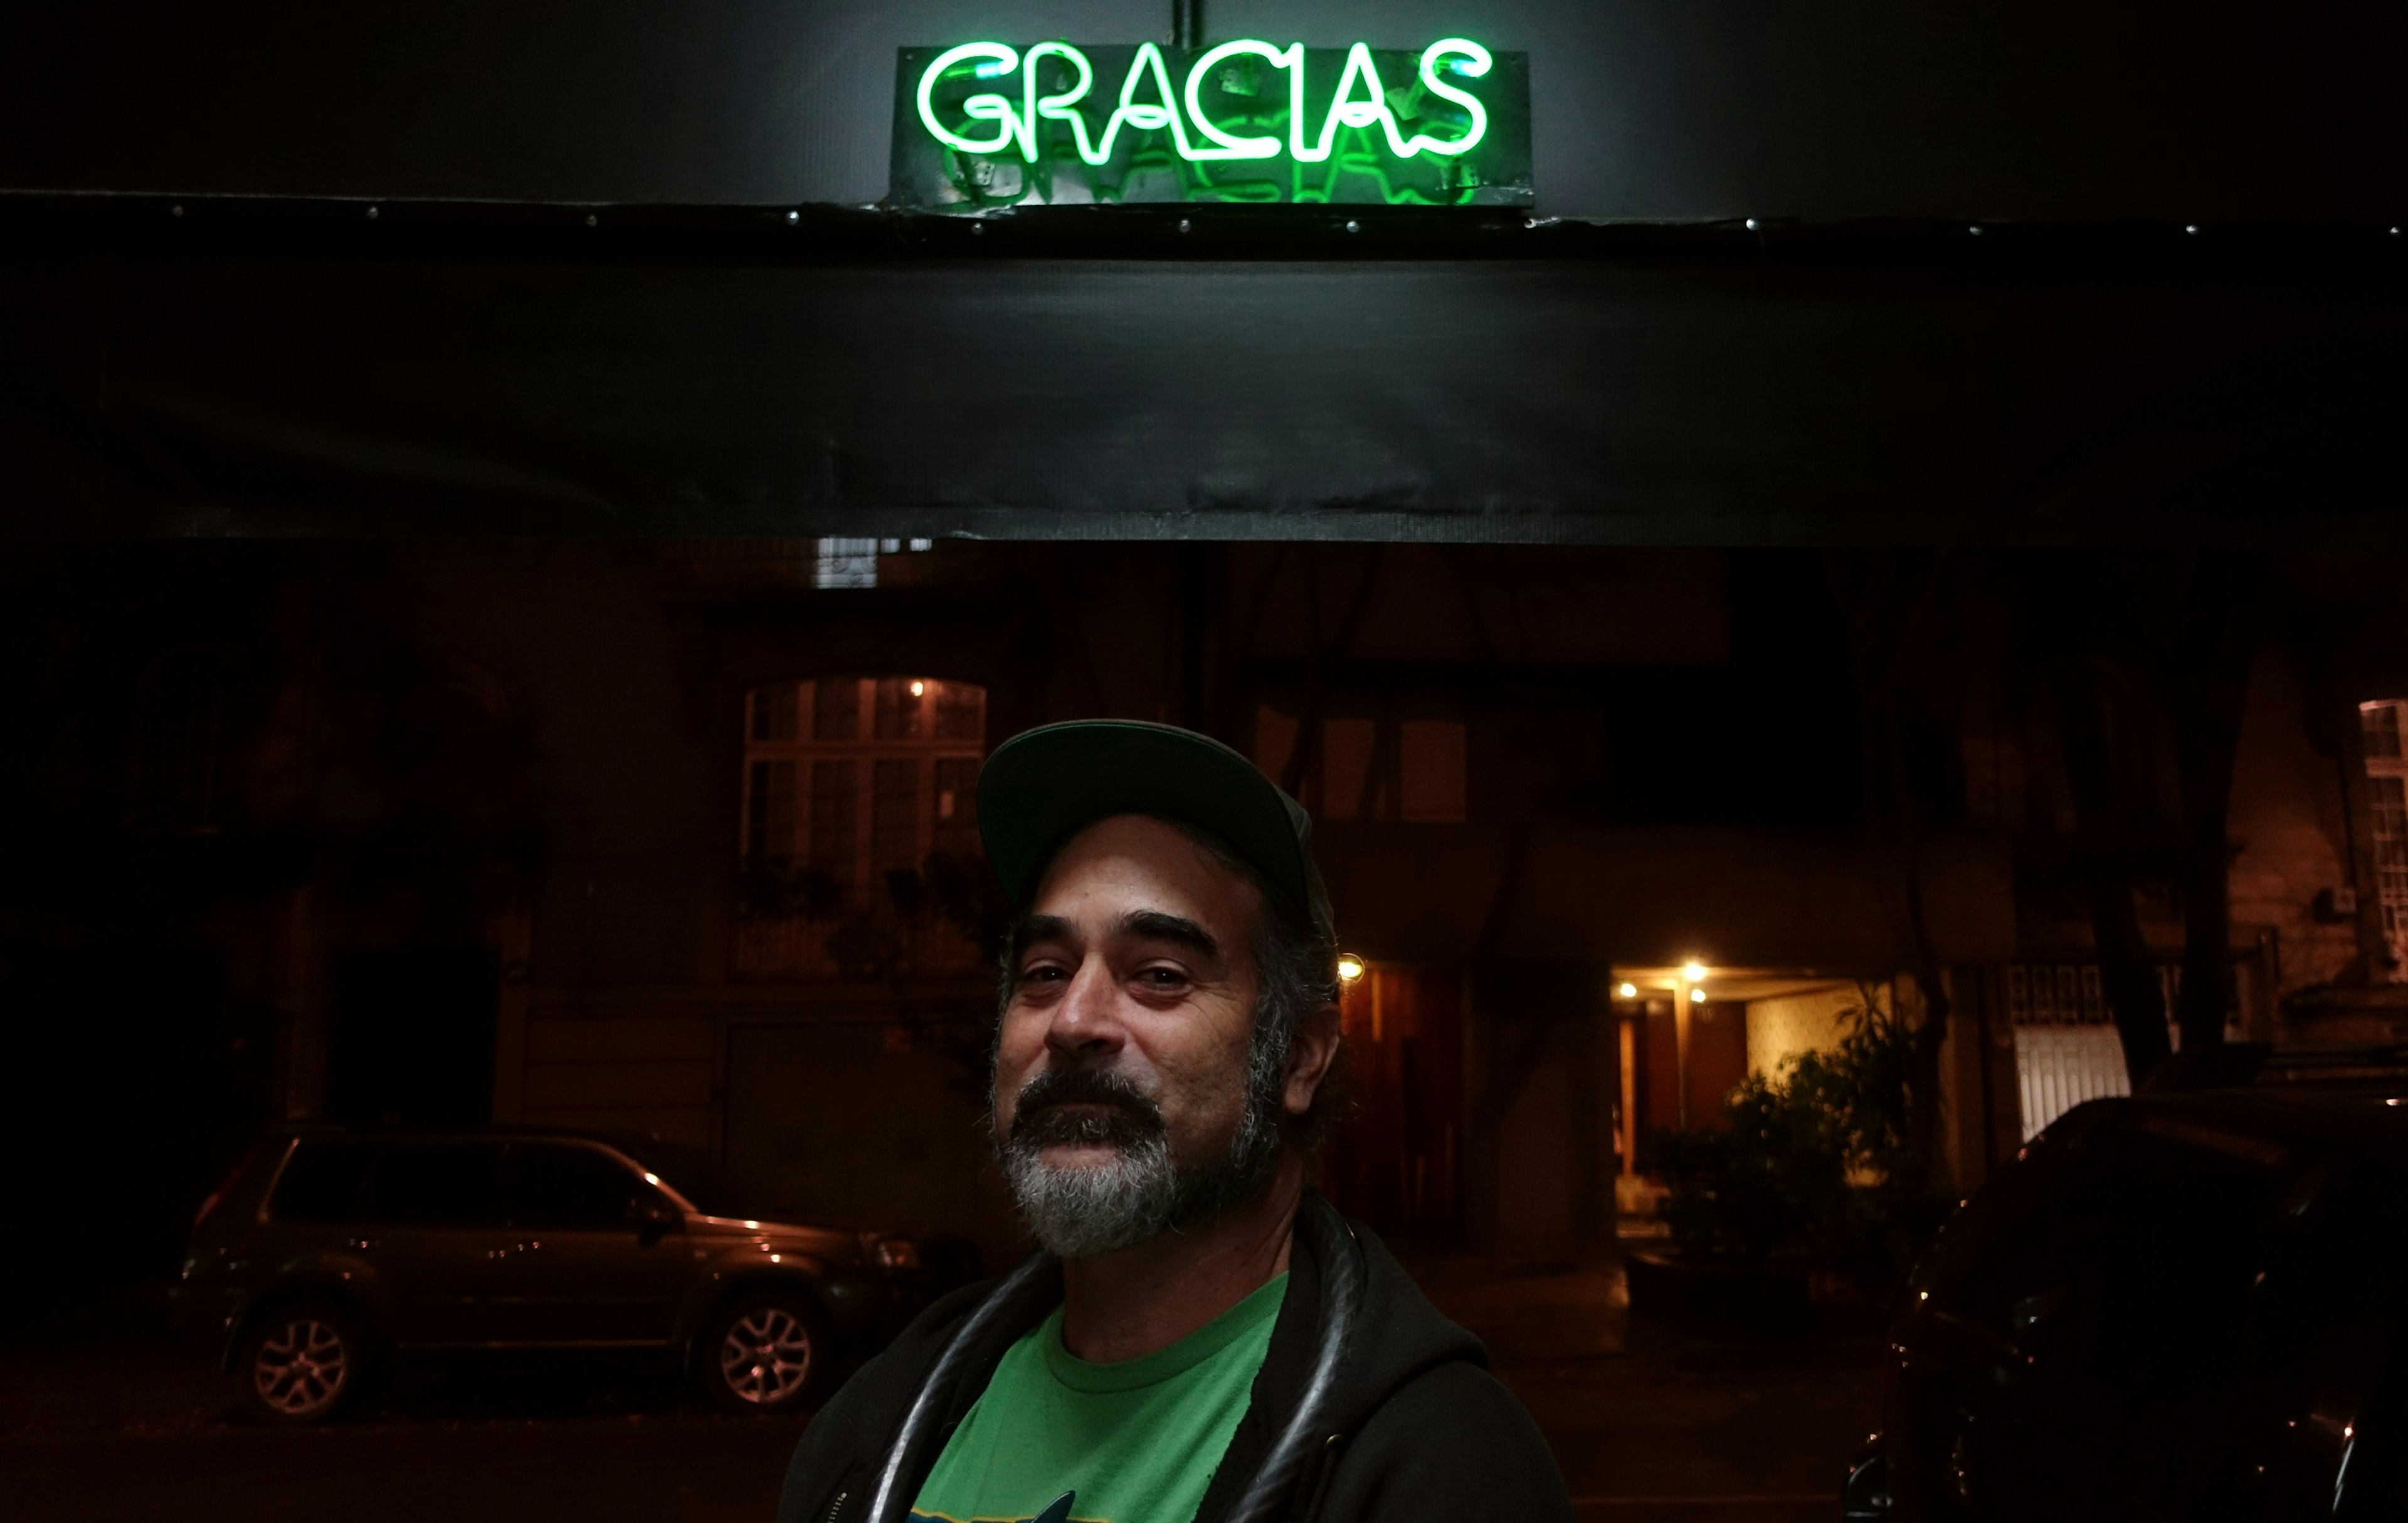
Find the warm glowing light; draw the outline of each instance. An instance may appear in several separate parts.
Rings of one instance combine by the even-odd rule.
[[[1706,978],[1709,970],[1704,965],[1693,960],[1684,964],[1682,970],[1683,977],[1692,983],[1699,982]]]
[[[1352,955],[1341,955],[1337,963],[1337,972],[1341,981],[1351,983],[1360,979],[1365,970],[1365,965],[1360,958]]]
[[[1690,1002],[1700,1004],[1704,1003],[1708,998],[1703,988],[1692,987],[1689,993]]]
[[[1620,998],[1627,999],[1637,998],[1638,990],[1636,984],[1625,982],[1618,984],[1617,993]]]
[[[924,696],[925,686],[924,681],[915,680],[910,683],[910,692],[912,697],[919,697]]]

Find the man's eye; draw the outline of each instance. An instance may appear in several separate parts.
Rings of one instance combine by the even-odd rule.
[[[1020,982],[1026,984],[1055,982],[1067,977],[1067,971],[1057,965],[1047,964],[1036,966],[1023,970]]]
[[[1183,986],[1188,981],[1182,971],[1169,968],[1153,968],[1140,970],[1138,976],[1139,983],[1149,988],[1158,990],[1168,990]]]

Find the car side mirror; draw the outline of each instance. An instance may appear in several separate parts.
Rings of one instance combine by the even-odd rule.
[[[683,1226],[682,1215],[661,1201],[652,1201],[638,1206],[635,1213],[638,1242],[645,1246],[652,1246],[672,1232],[681,1230]]]

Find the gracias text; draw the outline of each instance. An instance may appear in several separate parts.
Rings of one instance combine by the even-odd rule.
[[[1419,80],[1429,93],[1461,108],[1461,130],[1446,137],[1403,134],[1366,43],[1354,43],[1318,132],[1308,136],[1303,45],[1279,49],[1263,40],[1244,39],[1222,43],[1197,56],[1175,97],[1162,50],[1150,41],[1136,49],[1114,109],[1098,136],[1091,136],[1087,115],[1078,108],[1094,86],[1094,68],[1082,51],[1065,42],[1038,43],[1024,53],[1006,44],[983,40],[951,48],[930,62],[918,82],[919,118],[933,136],[964,153],[998,154],[1015,150],[1030,164],[1039,157],[1039,124],[1050,120],[1067,124],[1081,160],[1095,167],[1109,162],[1120,129],[1168,130],[1178,155],[1190,162],[1270,159],[1284,151],[1297,162],[1319,163],[1331,157],[1339,127],[1382,127],[1389,148],[1399,159],[1425,153],[1451,157],[1470,151],[1487,133],[1487,110],[1477,97],[1440,76],[1478,79],[1490,71],[1493,60],[1488,50],[1468,39],[1447,38],[1432,43],[1419,57]],[[1211,69],[1242,58],[1257,59],[1286,71],[1289,84],[1288,138],[1231,132],[1207,116],[1200,96]],[[972,94],[960,103],[966,127],[992,123],[985,136],[949,126],[939,119],[935,98],[940,80],[966,65],[979,79],[1020,74],[1020,99],[994,92]],[[1049,58],[1061,60],[1056,92],[1039,93],[1038,65]]]

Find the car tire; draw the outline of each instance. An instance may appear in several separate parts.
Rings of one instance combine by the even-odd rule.
[[[367,1378],[368,1348],[364,1321],[351,1309],[332,1300],[311,1300],[287,1303],[259,1317],[244,1334],[234,1367],[245,1407],[253,1416],[279,1426],[308,1426],[326,1421],[351,1407]]]
[[[738,1295],[708,1320],[693,1358],[705,1401],[719,1410],[761,1415],[795,1413],[814,1409],[831,1386],[835,1358],[824,1317],[807,1291],[781,1288]]]

